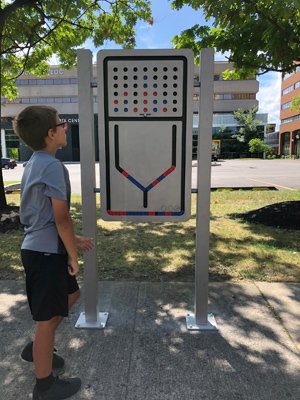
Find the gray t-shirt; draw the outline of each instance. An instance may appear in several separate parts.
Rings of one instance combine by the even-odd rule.
[[[24,225],[25,237],[21,248],[24,249],[50,253],[61,254],[67,253],[60,238],[55,224],[51,198],[59,200],[66,200],[70,207],[70,184],[68,171],[64,165],[50,153],[43,151],[35,151],[26,165],[23,175],[21,185],[21,194],[20,217],[21,223]]]

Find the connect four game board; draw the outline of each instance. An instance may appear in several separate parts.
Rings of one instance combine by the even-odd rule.
[[[190,216],[191,176],[192,100],[193,76],[193,55],[191,50],[119,50],[98,52],[97,68],[98,84],[98,101],[101,191],[101,202],[102,218],[106,220],[159,221],[177,221],[187,220]]]

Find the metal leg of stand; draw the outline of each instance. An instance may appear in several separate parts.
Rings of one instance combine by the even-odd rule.
[[[89,50],[79,49],[77,53],[78,57],[78,84],[79,106],[79,118],[81,173],[82,203],[82,215],[83,235],[94,238],[95,248],[85,253],[83,257],[85,266],[84,275],[85,299],[85,311],[81,313],[75,327],[78,328],[96,328],[100,329],[105,327],[107,322],[108,316],[108,312],[99,312],[98,297],[98,280],[96,250],[96,233],[97,227],[96,223],[97,219],[96,214],[96,199],[94,190],[95,186],[95,155],[94,132],[94,121],[93,102],[92,81],[93,77],[92,70],[92,52]]]
[[[213,90],[214,60],[213,49],[202,49],[200,55],[200,87],[199,110],[198,149],[198,153],[197,157],[198,163],[197,190],[196,235],[195,279],[195,312],[187,314],[186,320],[187,330],[206,330],[210,331],[218,329],[213,315],[208,312],[208,277],[209,255],[209,233],[210,211],[210,191],[211,169],[212,131],[213,103]]]

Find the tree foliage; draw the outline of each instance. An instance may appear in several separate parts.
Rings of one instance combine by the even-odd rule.
[[[291,110],[296,111],[300,111],[300,96],[296,96],[292,99],[291,106]]]
[[[254,138],[250,140],[248,146],[249,144],[249,152],[252,153],[258,153],[269,152],[273,149],[265,143],[264,142],[262,139],[256,138]]]
[[[135,32],[134,27],[139,19],[152,23],[149,0],[18,0],[0,0],[0,48],[1,96],[11,99],[17,96],[17,92],[14,80],[25,71],[40,76],[46,75],[48,71],[48,64],[51,57],[56,55],[62,67],[68,69],[76,63],[76,49],[83,44],[86,40],[91,39],[95,47],[101,46],[105,40],[110,40],[127,48],[135,47]],[[1,166],[0,167],[0,209],[5,207],[6,203]]]
[[[151,17],[149,0],[30,0],[20,0],[10,1],[5,0],[1,2],[0,17],[0,45],[2,81],[1,86],[1,95],[11,98],[16,96],[14,79],[25,71],[41,76],[47,73],[49,60],[54,53],[58,58],[62,67],[69,68],[75,64],[76,56],[76,49],[84,43],[87,39],[91,39],[95,47],[101,46],[105,40],[112,40],[126,48],[131,48],[135,46],[135,33],[134,28],[138,19],[147,20]]]
[[[237,109],[234,113],[234,117],[238,122],[240,126],[235,135],[233,135],[238,141],[242,142],[247,143],[253,138],[257,137],[259,134],[258,130],[258,126],[261,122],[260,120],[256,119],[256,115],[258,108],[254,107],[249,110]]]
[[[232,0],[217,1],[213,0],[172,0],[172,8],[179,9],[185,5],[189,5],[196,10],[201,9],[206,16],[207,26],[195,25],[172,39],[175,47],[191,47],[197,57],[201,48],[212,47],[226,55],[229,61],[234,63],[236,72],[241,78],[261,72],[261,74],[269,71],[290,72],[295,69],[294,61],[300,61],[300,0],[246,0],[242,1]]]

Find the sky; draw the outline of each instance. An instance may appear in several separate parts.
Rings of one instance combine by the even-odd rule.
[[[171,3],[166,0],[152,0],[152,13],[154,20],[153,25],[143,22],[138,22],[136,29],[136,48],[141,49],[149,49],[172,48],[171,39],[182,31],[196,24],[207,24],[201,11],[196,11],[187,5],[179,11],[171,9]],[[269,73],[257,77],[259,84],[259,90],[257,97],[259,104],[259,113],[268,113],[268,123],[277,123],[277,129],[279,129],[280,120],[279,119],[280,105],[281,75],[278,73]],[[110,42],[106,42],[102,49],[121,48]],[[225,60],[225,57],[220,54],[215,54],[215,61]],[[94,50],[92,44],[87,42],[85,47]]]

